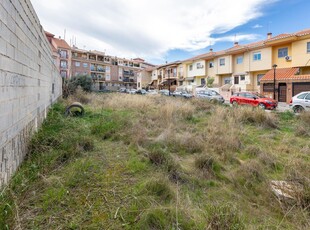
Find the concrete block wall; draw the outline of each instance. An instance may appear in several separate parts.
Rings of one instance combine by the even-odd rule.
[[[27,144],[30,137],[38,128],[46,116],[47,110],[61,95],[61,90],[62,80],[52,58],[52,52],[41,25],[37,16],[31,4],[30,0],[1,0],[0,3],[0,189],[6,184],[18,167],[26,154]]]

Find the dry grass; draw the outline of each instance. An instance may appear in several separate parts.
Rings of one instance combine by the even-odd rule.
[[[11,191],[6,198],[0,201],[0,228],[9,223],[11,229],[18,228],[17,209],[25,229],[57,228],[70,229],[88,228],[93,229],[227,229],[298,229],[298,225],[309,226],[309,152],[310,146],[305,135],[295,136],[291,123],[308,128],[308,114],[303,114],[297,119],[291,114],[286,115],[286,120],[276,114],[249,108],[232,108],[209,103],[203,100],[187,100],[157,95],[150,97],[146,96],[122,94],[84,94],[78,93],[62,104],[78,101],[84,104],[86,113],[83,117],[63,118],[63,107],[51,112],[42,132],[38,133],[31,143],[30,149],[32,154],[10,187]],[[268,187],[269,181],[274,179],[295,181],[302,185],[304,192],[300,195],[298,207],[284,210],[272,194]]]

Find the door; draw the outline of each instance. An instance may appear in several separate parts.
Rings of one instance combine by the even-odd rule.
[[[287,96],[286,98],[287,94],[287,88],[286,83],[279,83],[278,96],[279,94],[278,101],[281,102],[286,102]]]
[[[310,82],[302,82],[298,83],[293,83],[293,95],[291,96],[294,96],[300,93],[300,92],[309,91],[310,91]]]
[[[234,84],[239,84],[239,76],[235,76],[234,79]]]

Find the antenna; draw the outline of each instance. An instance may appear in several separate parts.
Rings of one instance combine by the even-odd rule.
[[[64,29],[64,41],[66,38],[66,29]]]

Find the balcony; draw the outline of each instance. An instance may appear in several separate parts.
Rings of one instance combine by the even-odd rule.
[[[60,68],[62,70],[67,70],[68,68],[68,66],[66,65],[61,65]]]
[[[126,77],[134,77],[134,72],[130,71],[125,71],[124,69],[123,74],[123,76]]]

